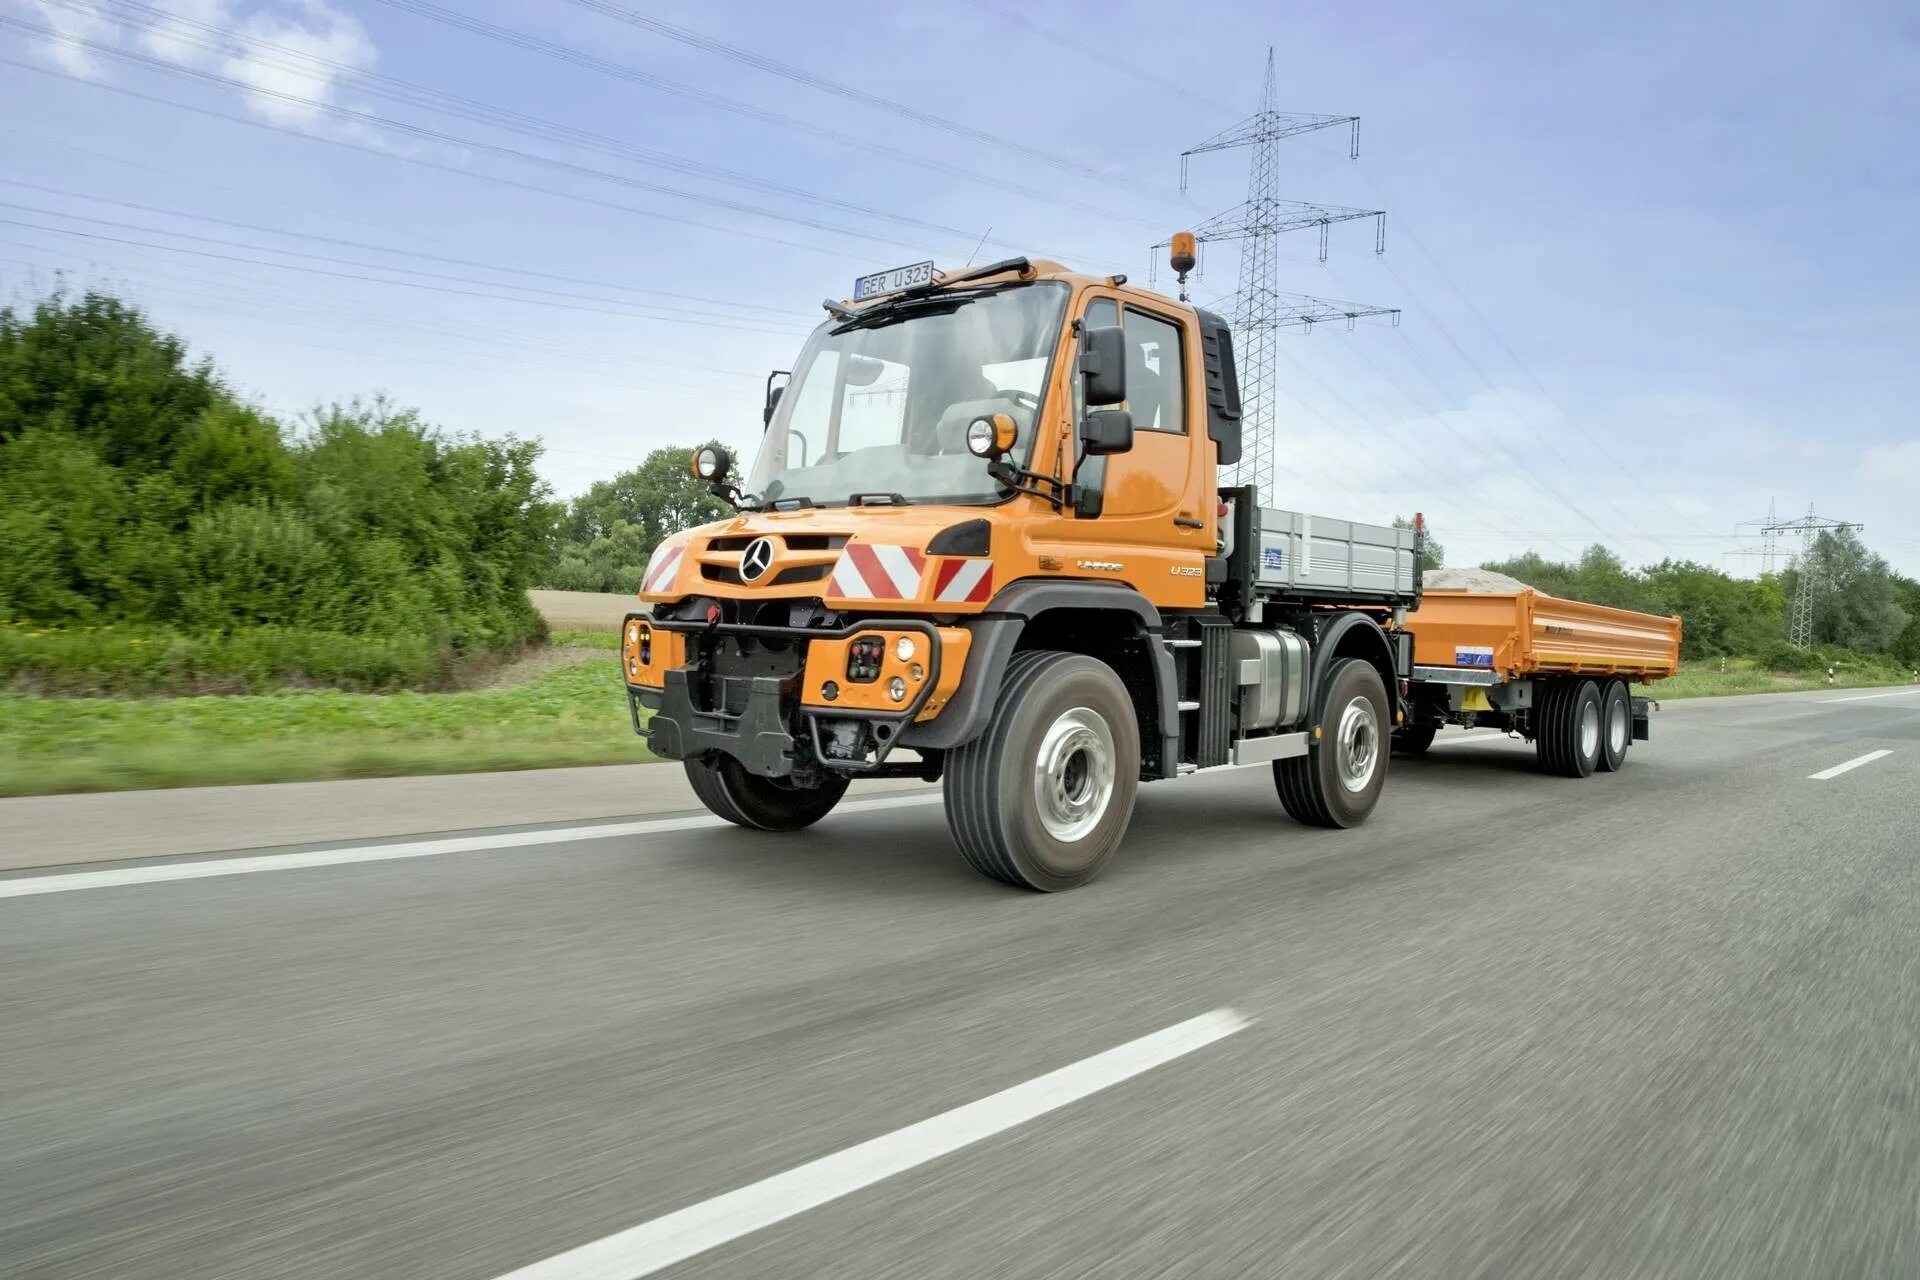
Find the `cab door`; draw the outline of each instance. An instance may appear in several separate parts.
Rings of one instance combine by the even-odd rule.
[[[1103,521],[1113,523],[1116,538],[1171,547],[1201,546],[1201,512],[1187,510],[1194,454],[1187,394],[1188,355],[1186,330],[1173,318],[1116,298],[1095,296],[1087,304],[1083,318],[1087,327],[1121,326],[1126,334],[1128,399],[1121,407],[1129,411],[1135,429],[1132,450],[1105,458]]]

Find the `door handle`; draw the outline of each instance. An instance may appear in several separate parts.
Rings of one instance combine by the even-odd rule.
[[[1204,529],[1205,525],[1203,521],[1183,512],[1175,517],[1174,522],[1178,527],[1193,529]]]

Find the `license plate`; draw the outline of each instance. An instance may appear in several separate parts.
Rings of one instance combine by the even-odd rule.
[[[857,278],[853,296],[853,301],[865,301],[879,296],[930,283],[934,273],[934,263],[930,260]]]

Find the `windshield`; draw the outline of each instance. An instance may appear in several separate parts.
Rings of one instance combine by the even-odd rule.
[[[1010,460],[1026,464],[1070,289],[1061,281],[1023,286],[902,298],[845,321],[830,321],[815,331],[771,421],[746,483],[747,493],[760,504],[802,499],[821,505],[845,503],[856,494],[895,495],[914,502],[978,502],[999,500],[1006,491],[988,474],[987,462],[967,451],[966,425],[983,414],[1010,414],[1019,428]]]

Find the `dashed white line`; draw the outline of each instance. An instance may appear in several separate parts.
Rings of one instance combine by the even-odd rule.
[[[1231,1009],[1217,1009],[960,1107],[504,1275],[498,1280],[637,1280],[686,1259],[822,1205],[1010,1129],[1201,1049],[1247,1027],[1250,1020]]]
[[[1883,749],[1867,753],[1825,770],[1808,775],[1809,780],[1828,780],[1893,754],[1891,750]]]
[[[463,837],[191,861],[0,880],[0,899],[93,889],[267,872],[409,859],[442,855],[714,828],[726,825],[719,819],[702,815]],[[938,803],[941,794],[937,793],[882,797],[840,806],[835,813],[850,814]]]
[[[1915,695],[1920,693],[1920,687],[1891,692],[1823,699],[1819,700],[1823,704],[1845,703]]]

